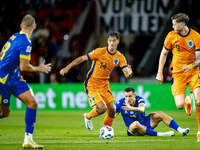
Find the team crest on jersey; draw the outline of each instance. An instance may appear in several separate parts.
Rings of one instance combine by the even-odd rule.
[[[194,45],[192,40],[189,40],[188,42],[188,46],[190,47],[190,50],[193,46]]]
[[[91,100],[96,101],[96,98],[94,97],[91,98],[93,99]]]
[[[173,89],[172,93],[173,91],[173,96],[175,93],[175,89]]]
[[[4,99],[3,102],[5,104],[7,104],[9,102],[8,99]]]
[[[93,54],[94,52],[95,51],[91,51],[90,54]]]
[[[32,48],[29,46],[27,46],[26,52],[30,53]]]
[[[114,61],[114,66],[115,66],[119,63],[119,59],[115,58]]]

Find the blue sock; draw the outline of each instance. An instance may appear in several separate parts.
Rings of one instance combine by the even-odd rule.
[[[33,134],[35,122],[36,122],[36,109],[32,109],[27,107],[26,109],[25,120],[26,125],[25,130],[25,132]]]
[[[157,132],[149,128],[147,128],[145,134],[146,135],[157,136]]]
[[[169,127],[170,127],[176,130],[178,129],[179,125],[172,119],[169,125]]]

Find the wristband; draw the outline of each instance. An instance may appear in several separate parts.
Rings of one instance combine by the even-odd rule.
[[[190,70],[194,68],[192,64],[188,65],[190,69]]]

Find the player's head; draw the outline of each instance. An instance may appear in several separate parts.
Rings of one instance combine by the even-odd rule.
[[[125,97],[126,101],[129,105],[133,105],[135,101],[135,96],[136,98],[135,90],[131,87],[129,87],[125,89],[124,92]]]
[[[183,13],[180,13],[176,14],[171,17],[174,31],[178,33],[182,32],[184,27],[188,25],[189,19],[188,15],[187,15]]]
[[[109,33],[108,38],[108,49],[113,52],[115,52],[115,51],[117,48],[118,43],[119,45],[120,35],[118,32],[111,31],[113,32]]]
[[[35,21],[34,17],[33,17],[30,15],[25,15],[22,20],[21,26],[21,30],[22,29],[34,30],[36,27]]]

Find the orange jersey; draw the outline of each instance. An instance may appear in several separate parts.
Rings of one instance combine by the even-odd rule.
[[[172,50],[173,58],[170,67],[172,71],[172,73],[183,72],[182,67],[186,65],[192,64],[196,59],[195,51],[200,51],[200,37],[199,33],[198,33],[192,29],[189,29],[189,33],[185,36],[183,36],[179,34],[174,31],[169,32],[165,40],[164,45],[165,49],[170,50]]]
[[[127,67],[127,63],[125,58],[123,54],[122,54],[118,51],[117,50],[115,54],[111,54],[108,50],[107,47],[103,47],[105,48],[98,48],[87,54],[87,58],[88,56],[89,60],[93,60],[91,68],[88,73],[87,75],[87,79],[88,78],[92,77],[90,78],[103,79],[107,79],[111,76],[110,75],[114,68],[118,67],[118,65],[122,69],[126,67]]]

